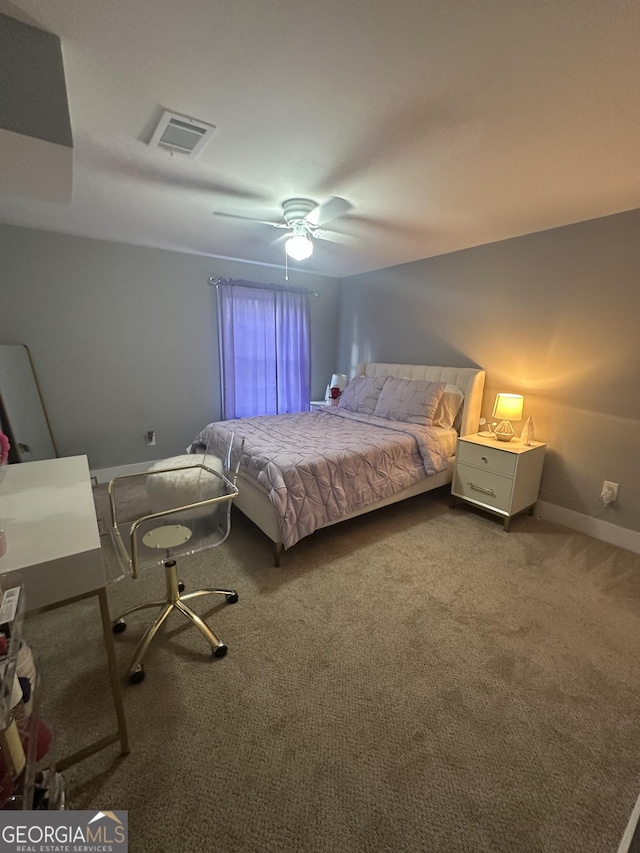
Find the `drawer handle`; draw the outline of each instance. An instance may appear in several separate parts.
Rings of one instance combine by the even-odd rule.
[[[486,456],[482,456],[481,458],[483,462],[487,463],[488,462],[488,458]]]
[[[495,496],[495,493],[493,489],[479,486],[471,482],[466,483],[473,489],[488,495]]]

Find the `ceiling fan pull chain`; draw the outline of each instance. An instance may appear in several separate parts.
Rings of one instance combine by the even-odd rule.
[[[285,249],[285,281],[288,281],[288,254]]]

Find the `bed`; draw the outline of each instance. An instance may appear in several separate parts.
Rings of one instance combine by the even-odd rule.
[[[338,406],[319,411],[223,421],[207,425],[194,440],[190,451],[223,454],[233,432],[236,446],[244,439],[244,448],[240,462],[236,506],[274,542],[275,566],[279,566],[282,550],[320,529],[448,484],[452,479],[457,436],[477,432],[486,373],[480,369],[368,362],[359,365]]]

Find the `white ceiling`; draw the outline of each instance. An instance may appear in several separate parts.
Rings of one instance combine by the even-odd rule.
[[[0,194],[0,221],[137,244],[281,265],[285,256],[279,232],[264,225],[214,216],[214,210],[268,219],[279,218],[281,202],[294,195],[322,201],[337,195],[350,201],[354,210],[331,225],[344,237],[337,243],[322,242],[299,268],[332,276],[348,275],[640,207],[640,3],[636,0],[288,0],[18,0],[0,0],[0,11],[49,30],[61,37],[74,141],[72,202],[69,206]],[[146,145],[163,108],[217,125],[219,131],[194,161]]]

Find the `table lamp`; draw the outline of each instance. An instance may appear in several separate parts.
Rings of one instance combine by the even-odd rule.
[[[524,398],[522,395],[506,393],[497,393],[493,410],[493,417],[501,420],[495,430],[496,439],[500,441],[510,441],[516,434],[510,421],[518,421],[522,419]]]

